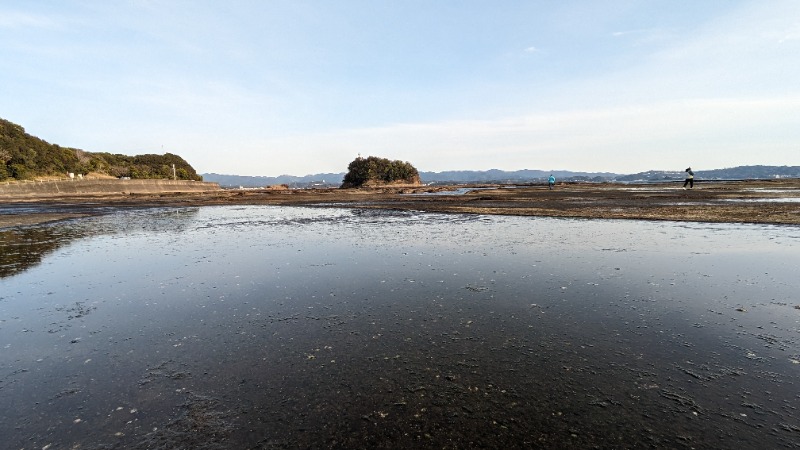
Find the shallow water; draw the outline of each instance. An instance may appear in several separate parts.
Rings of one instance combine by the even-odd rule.
[[[406,194],[401,194],[405,196],[445,196],[461,196],[473,192],[485,190],[495,190],[516,189],[518,186],[503,186],[499,187],[463,187],[450,190],[442,190],[430,192],[421,192]]]
[[[748,199],[723,199],[723,201],[732,202],[749,202],[780,203],[795,203],[800,202],[800,197],[780,197],[774,198],[764,197],[766,198]]]
[[[351,209],[318,209],[252,206],[129,211],[0,234],[0,433],[9,448],[258,448],[381,447],[478,448],[504,447],[643,448],[800,448],[800,298],[800,230],[796,227],[694,224],[431,214]]]

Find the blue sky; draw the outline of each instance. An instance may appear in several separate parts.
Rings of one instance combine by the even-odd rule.
[[[95,151],[129,154],[173,152],[186,158],[198,172],[266,176],[343,172],[358,153],[408,161],[422,171],[518,169],[601,171],[632,173],[647,170],[681,170],[689,165],[698,170],[755,164],[800,166],[800,2],[794,0],[746,1],[725,0],[533,1],[269,1],[104,1],[0,1],[0,117],[22,125],[28,132],[55,144]]]

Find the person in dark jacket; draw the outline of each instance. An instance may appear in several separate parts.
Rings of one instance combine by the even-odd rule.
[[[683,187],[683,189],[686,189],[687,183],[690,187],[690,189],[693,188],[694,178],[694,174],[691,168],[691,167],[688,168],[684,170],[687,174]]]

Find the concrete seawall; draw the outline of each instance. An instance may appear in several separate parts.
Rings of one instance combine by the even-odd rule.
[[[11,182],[0,183],[0,199],[62,197],[92,195],[146,194],[217,191],[221,188],[218,183],[203,182],[182,180],[162,180],[144,179],[125,180],[113,179],[95,180],[77,179],[75,180]]]

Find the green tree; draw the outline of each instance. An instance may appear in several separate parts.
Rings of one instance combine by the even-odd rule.
[[[61,147],[25,133],[24,128],[6,120],[0,119],[0,165],[3,169],[5,178],[23,179],[49,175],[63,176],[68,172],[80,173],[97,172],[119,177],[128,176],[139,178],[172,178],[172,165],[175,165],[176,171],[181,179],[202,180],[195,170],[180,156],[168,153],[161,155],[148,154],[135,156],[128,156],[119,154],[86,152],[79,149]]]
[[[28,178],[28,171],[27,167],[23,164],[16,164],[12,163],[9,167],[11,177],[17,180],[24,180]]]
[[[344,188],[360,187],[371,182],[384,183],[392,183],[400,181],[410,183],[419,183],[419,173],[410,163],[397,160],[393,161],[383,158],[372,156],[365,158],[359,156],[348,165],[348,171],[344,178],[342,186]]]

